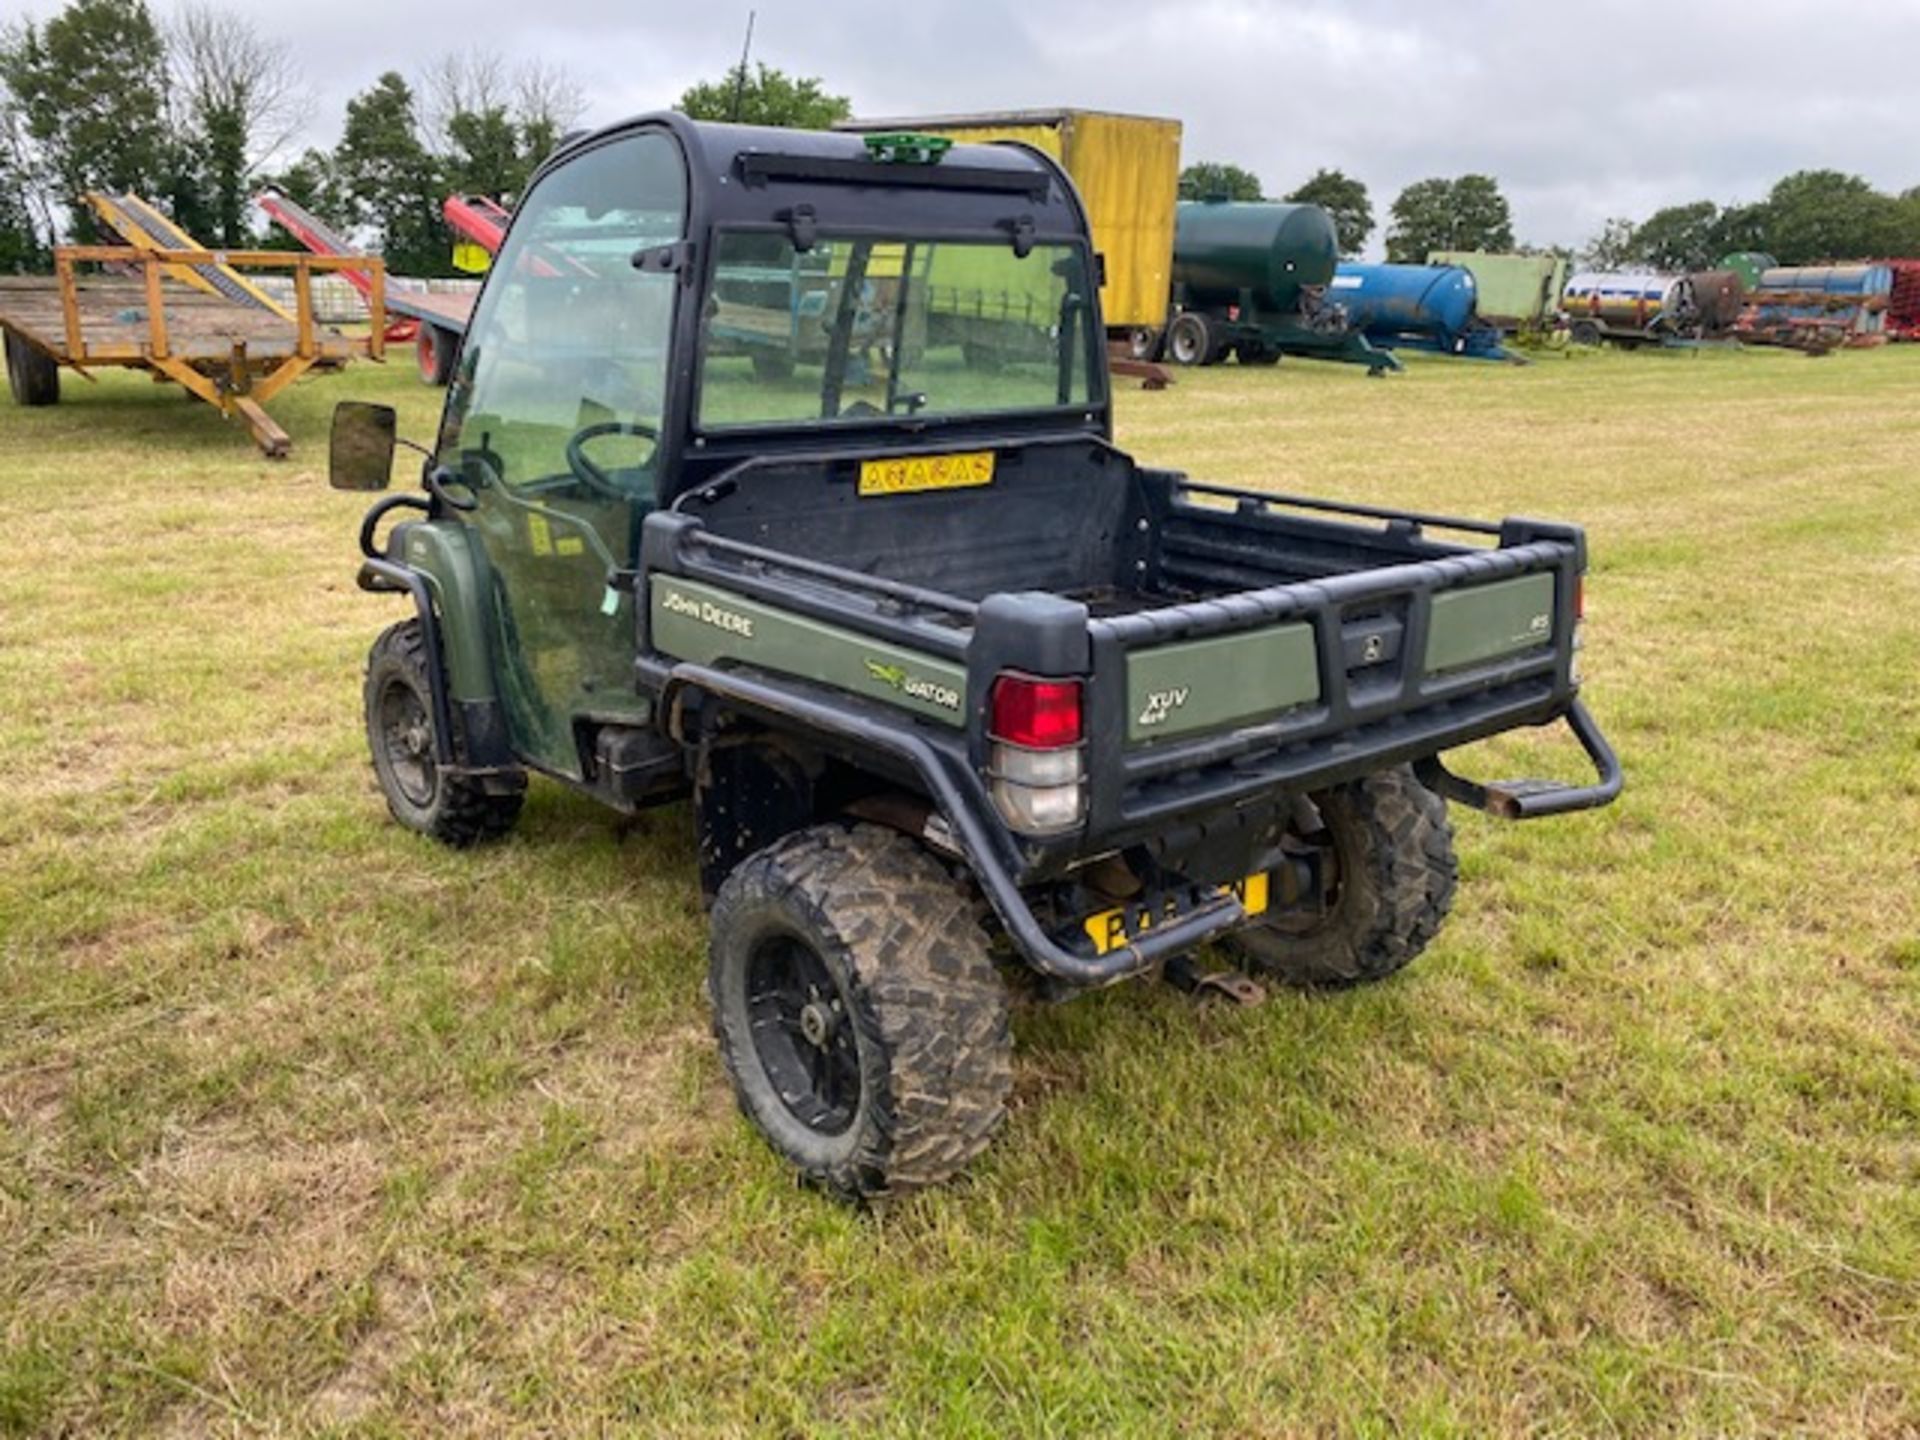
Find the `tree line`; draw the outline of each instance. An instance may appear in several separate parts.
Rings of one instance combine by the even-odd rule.
[[[1882,192],[1862,177],[1824,169],[1795,172],[1777,182],[1763,201],[1723,206],[1709,199],[1665,207],[1637,222],[1626,218],[1610,219],[1582,254],[1587,263],[1602,269],[1647,268],[1669,272],[1712,268],[1722,256],[1741,251],[1763,252],[1786,266],[1894,256],[1920,256],[1920,184],[1897,195]]]
[[[1446,250],[1510,250],[1514,245],[1510,207],[1492,177],[1470,173],[1453,179],[1431,178],[1407,186],[1392,203],[1385,242],[1388,260],[1398,263],[1423,263],[1431,252]],[[1338,170],[1322,168],[1298,187],[1276,198],[1284,202],[1318,204],[1330,213],[1341,255],[1357,257],[1377,226],[1366,184]],[[1256,201],[1265,198],[1263,183],[1251,172],[1231,162],[1197,162],[1181,172],[1179,190],[1182,199]]]
[[[1831,170],[1798,171],[1778,181],[1763,201],[1723,205],[1705,200],[1662,208],[1641,221],[1613,218],[1578,254],[1561,247],[1518,247],[1558,251],[1598,269],[1700,270],[1714,267],[1725,255],[1745,251],[1768,253],[1787,266],[1876,257],[1920,255],[1920,185],[1897,195],[1881,192],[1863,178]],[[1384,244],[1389,262],[1422,263],[1435,251],[1516,249],[1509,204],[1492,177],[1469,173],[1453,179],[1433,178],[1411,183],[1393,200]],[[1337,170],[1322,169],[1299,187],[1277,198],[1288,202],[1320,204],[1332,214],[1342,256],[1358,256],[1377,226],[1365,184]],[[1265,198],[1262,182],[1252,172],[1229,162],[1198,162],[1180,175],[1181,198],[1256,201]]]
[[[84,198],[87,191],[134,191],[160,203],[186,232],[219,247],[298,248],[298,241],[262,224],[251,195],[269,184],[385,256],[395,274],[449,275],[452,243],[440,206],[450,192],[512,199],[585,110],[583,87],[563,69],[534,60],[515,64],[480,49],[443,54],[412,78],[390,69],[346,102],[336,143],[288,156],[289,143],[312,120],[313,102],[291,50],[242,16],[199,0],[163,26],[143,0],[70,0],[52,19],[0,29],[0,273],[45,269],[55,242],[108,239]],[[743,64],[680,95],[677,107],[694,117],[821,128],[851,114],[850,102],[813,79]]]
[[[312,118],[313,102],[291,50],[239,14],[196,0],[162,26],[143,0],[70,0],[52,19],[0,29],[0,272],[44,269],[56,241],[105,239],[83,196],[89,190],[136,191],[160,202],[186,231],[215,246],[295,245],[289,236],[261,233],[250,196],[268,183],[383,253],[396,274],[450,274],[451,238],[440,212],[451,191],[511,198],[585,109],[583,89],[565,70],[537,61],[514,64],[484,50],[445,53],[413,79],[389,69],[346,103],[337,142],[287,158],[285,150]],[[1601,268],[1703,269],[1733,250],[1760,250],[1788,264],[1920,252],[1920,187],[1889,196],[1858,177],[1821,169],[1787,176],[1759,203],[1722,206],[1709,200],[1667,207],[1640,221],[1612,219],[1579,257]],[[1435,250],[1514,250],[1511,208],[1492,176],[1421,179],[1402,190],[1390,206],[1384,247],[1390,261],[1422,263]],[[851,114],[850,102],[817,80],[745,63],[680,95],[677,107],[697,117],[819,129]],[[1367,186],[1337,169],[1323,168],[1281,198],[1328,209],[1344,256],[1358,255],[1377,226]],[[1265,194],[1260,178],[1236,164],[1206,161],[1187,166],[1179,179],[1182,198],[1258,200]]]
[[[347,102],[338,143],[287,158],[288,144],[312,119],[313,99],[289,46],[262,33],[243,14],[191,3],[163,26],[143,0],[71,0],[44,24],[20,23],[0,32],[0,272],[44,269],[56,241],[108,239],[84,198],[87,191],[136,192],[160,203],[187,233],[218,247],[294,246],[289,236],[262,235],[251,195],[269,183],[380,249],[399,273],[446,274],[452,242],[440,215],[441,200],[449,191],[512,195],[585,109],[581,89],[564,71],[534,61],[514,66],[481,50],[443,55],[413,81],[391,70]]]

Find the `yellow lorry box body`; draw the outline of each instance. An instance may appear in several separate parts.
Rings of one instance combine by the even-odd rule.
[[[1102,313],[1109,329],[1163,325],[1168,310],[1180,158],[1180,120],[1065,109],[972,115],[891,118],[843,122],[838,128],[866,132],[912,132],[941,135],[963,144],[1007,140],[1024,142],[1057,159],[1073,180],[1088,213],[1095,248],[1104,258],[1106,277],[1101,293]]]

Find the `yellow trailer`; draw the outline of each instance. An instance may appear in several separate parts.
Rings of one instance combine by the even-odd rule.
[[[1027,143],[1057,159],[1073,180],[1089,215],[1094,245],[1104,258],[1105,278],[1100,298],[1106,325],[1113,331],[1164,325],[1169,301],[1182,126],[1179,120],[1082,110],[1058,109],[977,114],[850,120],[835,128],[863,132],[910,131],[944,136],[965,144],[1010,139]]]

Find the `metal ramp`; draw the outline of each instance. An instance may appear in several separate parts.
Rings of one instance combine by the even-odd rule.
[[[120,193],[88,192],[85,197],[100,218],[130,245],[164,254],[170,251],[212,253],[209,262],[171,262],[166,268],[166,276],[233,302],[262,309],[290,322],[297,318],[220,258],[217,252],[209,252],[147,199],[131,192]]]
[[[277,187],[268,186],[255,197],[255,203],[315,253],[326,255],[344,255],[353,253],[352,247],[343,235]]]

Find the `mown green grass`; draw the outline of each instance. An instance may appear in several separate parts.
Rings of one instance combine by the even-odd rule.
[[[1920,349],[1807,359],[1776,354],[1555,358],[1521,371],[1430,362],[1385,382],[1314,364],[1190,375],[1165,394],[1123,393],[1121,438],[1144,458],[1226,481],[1477,514],[1538,513],[1590,526],[1588,694],[1629,764],[1630,791],[1611,811],[1519,828],[1459,817],[1465,881],[1450,929],[1405,976],[1376,989],[1215,1011],[1143,984],[1020,1016],[1012,1122],[964,1182],[866,1216],[799,1189],[736,1115],[703,1028],[703,931],[681,808],[625,824],[544,783],[510,842],[474,855],[443,852],[388,823],[364,762],[357,681],[366,643],[397,608],[352,586],[359,501],[324,488],[324,418],[337,398],[389,398],[415,437],[431,433],[434,400],[401,365],[309,382],[276,404],[299,448],[280,465],[179,393],[115,375],[48,412],[0,411],[0,1416],[18,1433],[207,1431],[1110,1434],[1914,1434],[1920,1423]],[[1528,735],[1468,757],[1481,774],[1575,765],[1565,740]]]

